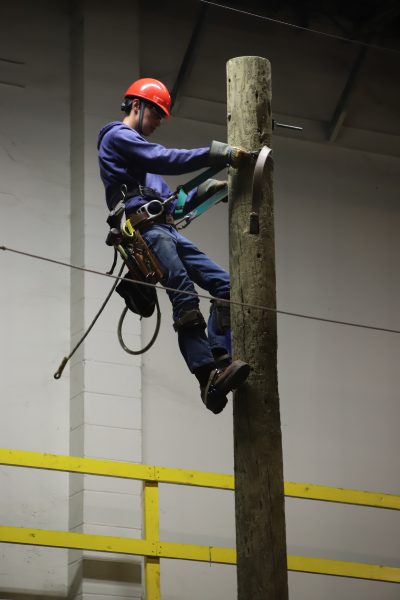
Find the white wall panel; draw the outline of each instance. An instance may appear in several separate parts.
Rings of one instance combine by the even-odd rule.
[[[222,14],[214,15],[198,45],[189,80],[183,85],[173,118],[163,124],[153,139],[171,147],[204,146],[214,139],[225,141],[224,54],[261,53],[273,60],[274,111],[299,115],[289,120],[308,127],[294,139],[277,130],[274,141],[277,284],[278,308],[324,317],[400,329],[398,271],[400,211],[398,200],[399,160],[383,153],[398,154],[396,130],[390,128],[398,97],[388,88],[399,59],[373,55],[367,67],[381,76],[360,86],[336,146],[325,143],[325,128],[354,54],[330,41],[310,43],[310,38],[289,36],[274,27],[244,24],[241,37],[230,21],[221,45]],[[173,83],[192,25],[187,4],[178,15],[171,5],[135,3],[123,7],[87,0],[80,3],[83,31],[69,39],[70,3],[20,0],[0,7],[0,243],[105,272],[112,263],[112,251],[105,245],[107,213],[98,172],[96,145],[98,131],[105,122],[121,118],[119,103],[124,89],[140,74],[164,77]],[[58,364],[88,326],[112,284],[112,280],[3,252],[1,299],[1,446],[228,473],[233,471],[232,405],[217,417],[204,409],[197,384],[180,357],[167,294],[158,292],[163,318],[159,338],[143,359],[125,354],[117,343],[116,325],[124,303],[116,294],[59,382],[52,378]],[[278,365],[286,480],[399,493],[398,335],[278,315]],[[66,529],[105,535],[141,537],[141,482],[72,474],[65,474],[1,467],[0,524]],[[0,598],[66,597],[68,584],[75,600],[103,600],[141,597],[141,558],[80,552],[0,544]],[[289,499],[287,503],[288,550],[293,553],[398,566],[400,530],[396,512]],[[162,485],[160,489],[160,523],[162,540],[234,546],[233,493]],[[235,567],[161,560],[162,600],[231,600],[236,594]],[[291,600],[375,600],[397,600],[398,585],[289,573]],[[229,261],[227,205],[221,204],[182,232],[227,269]],[[127,316],[124,338],[131,347],[138,348],[153,334],[155,320]],[[288,78],[287,66],[295,51],[298,58],[296,76]],[[151,15],[152,36],[139,21]],[[169,178],[172,188],[187,177]],[[202,311],[208,314],[208,300],[201,300]],[[71,86],[69,80],[71,55],[73,59]]]
[[[1,211],[0,230],[1,243],[14,248],[63,260],[69,258],[69,228],[68,25],[66,2],[2,3],[0,9],[0,204]],[[69,271],[64,268],[3,252],[1,258],[2,283],[0,293],[1,308],[0,317],[1,409],[0,434],[2,447],[68,454],[68,377],[56,383],[53,374],[69,343]],[[0,523],[15,526],[67,529],[68,513],[68,474],[2,467],[0,471]],[[65,595],[67,588],[67,551],[0,544],[0,598],[7,598],[15,593]]]

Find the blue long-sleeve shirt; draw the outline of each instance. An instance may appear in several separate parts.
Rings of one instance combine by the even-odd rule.
[[[172,192],[161,175],[178,175],[208,167],[210,147],[191,149],[169,149],[159,144],[149,142],[136,131],[119,121],[114,121],[103,127],[99,133],[98,144],[100,173],[105,189],[107,205],[111,210],[122,184],[126,184],[128,189],[133,188],[139,184],[153,189],[163,198],[167,198]],[[127,212],[133,212],[149,200],[137,195],[128,198],[125,204]],[[175,203],[170,203],[167,208],[167,213],[172,213],[175,207]],[[192,190],[187,199],[188,204],[194,197],[197,190]]]

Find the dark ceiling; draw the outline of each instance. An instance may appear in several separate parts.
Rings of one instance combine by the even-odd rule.
[[[273,110],[276,120],[305,127],[302,137],[311,141],[334,143],[344,146],[400,156],[400,0],[311,0],[300,2],[292,0],[169,0],[168,4],[161,0],[140,0],[140,22],[147,27],[141,27],[140,48],[141,75],[157,77],[164,81],[172,92],[174,104],[173,115],[182,119],[200,121],[226,126],[226,63],[231,57],[256,55],[269,58],[273,72]],[[291,131],[280,131],[277,135],[292,135]]]
[[[289,0],[225,0],[227,1],[217,0],[208,4],[218,4],[275,19],[283,20],[295,26],[307,29],[314,29],[360,41],[368,41],[373,39],[376,45],[386,47],[399,48],[400,28],[400,0],[307,0],[303,1]]]

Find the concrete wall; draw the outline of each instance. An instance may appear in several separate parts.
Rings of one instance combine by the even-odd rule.
[[[86,1],[75,5],[71,15],[71,260],[73,264],[105,272],[111,265],[113,253],[104,243],[107,232],[102,184],[99,179],[96,146],[98,132],[104,123],[114,118],[118,104],[113,90],[125,88],[127,74],[133,79],[138,77],[138,54],[136,30],[138,26],[137,7],[135,1],[124,11],[125,21],[121,24],[120,13],[110,4]],[[142,460],[141,382],[141,357],[133,359],[120,350],[116,336],[117,316],[122,309],[120,298],[115,295],[96,325],[96,332],[88,338],[71,361],[70,378],[70,453],[74,455],[137,462]],[[140,537],[142,524],[141,482],[129,481],[73,474],[70,478],[69,530],[91,534]],[[91,552],[69,551],[68,585],[71,597],[78,600],[132,597],[139,598],[141,591],[141,559]],[[71,339],[74,344],[86,330],[114,282],[102,277],[71,271]],[[140,325],[137,317],[131,320],[129,344],[140,345]]]
[[[88,325],[111,285],[107,280],[4,252],[1,323],[1,446],[13,448],[80,455],[221,472],[233,472],[232,404],[218,417],[206,411],[200,399],[197,384],[180,358],[166,294],[158,293],[164,317],[158,342],[140,361],[122,353],[116,338],[116,324],[122,305],[116,296],[59,382],[51,377],[62,358]],[[142,59],[138,45],[139,6],[132,2],[128,12],[105,3],[88,1],[72,6],[42,0],[34,5],[26,1],[1,5],[0,68],[1,244],[106,271],[112,255],[104,244],[106,211],[97,171],[95,144],[98,130],[107,121],[119,118],[118,104],[122,90],[139,74]],[[399,284],[397,274],[400,215],[398,202],[399,158],[286,138],[277,133],[274,143],[278,305],[280,309],[398,329]],[[286,480],[398,493],[398,369],[399,336],[279,315],[279,377]],[[95,478],[0,467],[0,524],[141,537],[141,490],[138,484]],[[64,598],[95,599],[141,597],[141,559],[0,544],[0,599]],[[396,512],[287,500],[288,552],[398,566],[400,532]],[[160,485],[161,536],[168,541],[234,546],[234,502],[232,493]],[[236,597],[235,567],[162,560],[161,585],[163,600],[220,600]],[[396,585],[290,573],[291,600],[333,599],[340,595],[349,600],[396,599],[399,591]],[[189,237],[219,263],[228,267],[228,207],[220,205],[186,230]],[[178,116],[162,126],[155,140],[177,148],[208,144],[211,139],[226,139],[225,127]],[[130,317],[127,329],[129,343],[139,346],[140,327],[137,319]],[[142,343],[151,336],[154,320],[142,322]],[[203,110],[201,119],[214,119]],[[206,315],[209,303],[201,301]]]
[[[0,164],[1,240],[3,245],[69,261],[69,132],[68,21],[63,3],[42,2],[37,4],[25,3],[2,3],[0,10]],[[53,377],[59,358],[67,351],[69,344],[69,269],[3,252],[1,258],[1,411],[0,432],[1,446],[51,453],[68,454],[68,378],[56,383]],[[60,529],[66,529],[68,516],[68,475],[2,467],[0,473],[0,512],[2,525]],[[31,592],[40,598],[47,594],[64,597],[66,590],[66,551],[0,544],[0,598],[12,598],[14,592]]]

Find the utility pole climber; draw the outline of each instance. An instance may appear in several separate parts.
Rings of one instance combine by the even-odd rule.
[[[276,313],[232,305],[232,336],[234,356],[248,362],[253,369],[246,383],[234,393],[235,508],[236,522],[238,600],[287,600],[288,596],[282,448],[277,372],[277,334]],[[253,163],[237,171],[230,170],[230,252],[231,300],[276,309],[276,301],[272,160],[270,156],[265,163],[262,175],[255,172]],[[272,132],[271,91],[271,70],[269,61],[259,57],[237,57],[227,62],[228,144],[257,152],[264,146],[271,148]],[[253,198],[253,173],[258,180]],[[265,148],[262,153],[265,158],[269,153]]]

